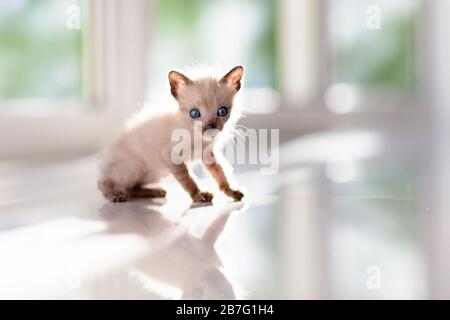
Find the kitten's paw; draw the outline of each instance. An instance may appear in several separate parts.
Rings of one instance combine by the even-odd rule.
[[[227,195],[237,201],[240,201],[244,196],[244,195],[241,191],[237,190],[230,189],[225,191],[226,195]]]
[[[113,202],[125,202],[127,201],[129,197],[128,193],[121,191],[117,191],[112,193],[111,194],[108,198]]]
[[[194,202],[211,202],[213,198],[213,194],[212,194],[208,192],[199,192],[191,197]]]

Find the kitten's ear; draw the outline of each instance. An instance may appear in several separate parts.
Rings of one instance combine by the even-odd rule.
[[[243,74],[243,67],[241,66],[236,66],[227,73],[219,82],[223,83],[230,85],[237,93],[241,87],[241,81]]]
[[[171,71],[168,76],[170,84],[171,90],[171,94],[176,98],[178,97],[178,93],[180,88],[188,86],[192,81],[187,77],[181,73],[180,73],[176,71]]]

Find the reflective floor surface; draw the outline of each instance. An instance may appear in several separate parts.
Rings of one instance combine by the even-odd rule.
[[[213,205],[195,207],[178,185],[169,179],[164,186],[169,190],[167,199],[138,199],[125,203],[109,203],[102,198],[95,186],[96,167],[94,158],[39,163],[3,162],[0,167],[0,258],[0,298],[148,299],[221,299],[404,298],[409,299],[429,297],[433,282],[440,280],[431,273],[435,259],[432,239],[434,214],[430,208],[429,195],[424,191],[426,171],[420,160],[407,162],[394,160],[379,149],[371,134],[357,134],[332,137],[344,148],[347,139],[355,139],[367,146],[352,154],[350,147],[344,155],[330,157],[324,150],[329,149],[326,138],[300,139],[284,146],[281,151],[282,164],[278,175],[262,175],[258,169],[237,170],[236,177],[246,194],[244,202],[232,202],[220,194],[212,182],[206,177],[199,179],[202,185],[216,194]]]

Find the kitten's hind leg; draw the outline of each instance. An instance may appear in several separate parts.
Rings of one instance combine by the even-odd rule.
[[[139,161],[132,159],[128,159],[128,161],[118,162],[106,167],[98,184],[99,189],[100,189],[105,197],[106,198],[113,202],[124,202],[128,200],[130,195],[130,190],[136,183],[143,174],[144,170],[144,166]]]
[[[147,188],[142,185],[136,185],[135,187],[131,189],[130,195],[133,197],[142,198],[163,198],[166,196],[166,192],[164,189],[160,188]]]

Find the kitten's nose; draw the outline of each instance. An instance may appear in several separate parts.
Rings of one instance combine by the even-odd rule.
[[[217,127],[217,126],[216,122],[210,122],[206,125],[205,129],[207,130],[212,129],[216,129]]]

